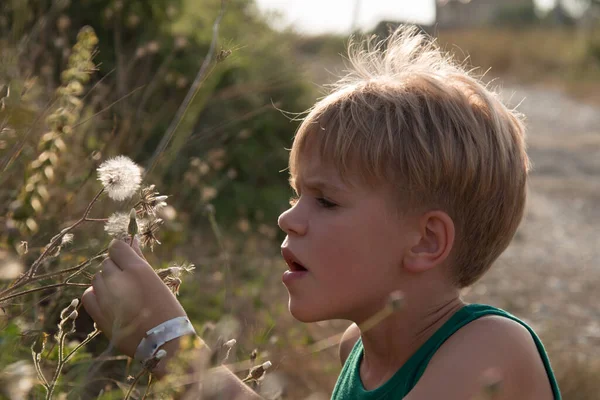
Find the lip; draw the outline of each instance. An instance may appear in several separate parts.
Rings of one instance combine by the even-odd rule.
[[[287,286],[307,275],[310,272],[306,269],[302,270],[295,268],[294,263],[300,264],[305,268],[304,266],[289,248],[282,246],[281,253],[288,266],[288,270],[284,272],[282,278],[282,282]]]
[[[292,283],[297,281],[308,275],[309,271],[294,271],[286,270],[282,276],[282,281],[286,286],[290,286]]]
[[[281,253],[287,265],[290,272],[306,272],[309,270],[305,266],[295,255],[288,247],[282,247],[281,249]],[[299,264],[305,270],[301,270],[297,268],[294,264]]]

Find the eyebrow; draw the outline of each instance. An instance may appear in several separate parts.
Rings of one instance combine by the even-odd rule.
[[[343,192],[348,192],[348,189],[330,182],[326,180],[319,178],[315,178],[313,179],[309,179],[305,180],[295,179],[295,186],[298,186],[299,183],[303,183],[304,186],[309,188],[323,191],[324,190],[332,190],[338,192],[345,193]]]

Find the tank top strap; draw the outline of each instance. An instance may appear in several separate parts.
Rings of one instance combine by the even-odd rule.
[[[483,304],[469,304],[459,310],[419,348],[395,374],[383,385],[373,390],[365,390],[360,377],[360,366],[364,349],[360,337],[356,342],[343,367],[333,392],[332,399],[378,400],[403,398],[412,390],[425,371],[429,363],[439,348],[455,333],[461,328],[473,321],[484,316],[496,315],[511,319],[525,327],[531,334],[543,362],[551,384],[555,400],[561,400],[560,392],[547,354],[541,341],[535,332],[523,321],[511,314],[501,309]]]

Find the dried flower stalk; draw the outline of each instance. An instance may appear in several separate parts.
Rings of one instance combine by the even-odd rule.
[[[89,81],[90,75],[96,68],[92,60],[98,40],[91,27],[84,27],[79,33],[68,63],[68,68],[61,74],[62,84],[56,91],[58,107],[45,119],[50,131],[43,134],[38,145],[39,155],[28,167],[26,173],[27,179],[17,199],[18,206],[11,216],[17,223],[18,227],[25,233],[36,232],[39,228],[35,218],[43,211],[45,203],[49,200],[50,195],[47,189],[47,185],[52,182],[61,156],[66,150],[65,138],[72,134],[74,126],[79,118],[83,103],[80,98],[84,91],[83,85]]]

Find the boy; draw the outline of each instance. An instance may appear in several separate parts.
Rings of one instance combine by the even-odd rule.
[[[367,42],[366,49],[349,48],[353,70],[335,84],[330,95],[317,102],[298,129],[290,155],[290,182],[298,196],[277,221],[287,235],[281,250],[289,269],[282,278],[289,293],[289,311],[302,323],[343,318],[353,322],[341,339],[339,353],[343,367],[332,396],[336,399],[472,399],[479,394],[489,371],[502,380],[501,390],[494,399],[560,399],[560,394],[542,343],[526,324],[499,309],[483,305],[464,305],[459,292],[479,279],[509,244],[523,216],[529,163],[525,150],[524,129],[520,119],[479,82],[441,53],[432,42],[413,28],[401,28],[388,39],[387,48]],[[131,356],[153,337],[142,340],[149,329],[186,313],[145,261],[139,249],[118,241],[111,244],[108,258],[82,298],[85,308],[120,351]],[[390,294],[399,291],[405,296],[402,308],[369,329],[359,328],[385,305]],[[252,398],[256,396],[227,370],[220,370],[221,378],[231,385],[227,398]],[[167,361],[177,351],[179,336],[191,332],[185,331],[154,343],[168,352],[156,374],[165,375]],[[136,319],[140,322],[134,333],[113,329],[114,322]]]

